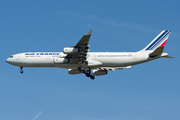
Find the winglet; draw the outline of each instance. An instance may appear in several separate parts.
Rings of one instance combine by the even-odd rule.
[[[85,35],[91,35],[92,31],[93,30],[89,30]]]

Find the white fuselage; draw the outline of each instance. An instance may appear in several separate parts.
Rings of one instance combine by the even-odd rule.
[[[134,65],[145,62],[155,59],[156,58],[150,58],[148,52],[90,52],[87,54],[87,58],[88,64],[85,66],[83,67],[88,68],[95,69],[101,67],[122,67]],[[69,59],[69,62],[67,63],[57,63],[56,64],[55,59],[61,58],[65,58],[66,56],[67,55],[62,52],[34,52],[30,53],[24,53],[16,54],[7,59],[6,62],[13,65],[23,67],[54,67],[72,69],[77,69],[79,66],[78,61],[75,60],[77,59]]]
[[[73,75],[76,74],[84,73],[88,78],[89,76],[92,80],[95,78],[94,76],[106,75],[109,70],[113,71],[116,69],[120,69],[129,68],[133,65],[134,65],[150,61],[159,58],[163,57],[166,58],[173,58],[167,55],[167,53],[163,53],[164,47],[171,31],[169,30],[164,30],[156,37],[143,49],[137,52],[88,52],[89,50],[89,41],[91,34],[92,30],[88,30],[90,31],[84,35],[75,46],[69,47],[65,47],[62,52],[33,52],[16,54],[7,59],[6,62],[15,66],[19,66],[21,70],[20,69],[20,73],[23,73],[23,67],[53,67],[69,69],[68,73]],[[91,73],[91,69],[95,69],[92,71],[92,75]]]

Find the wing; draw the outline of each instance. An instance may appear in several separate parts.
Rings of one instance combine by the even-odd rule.
[[[125,69],[131,68],[131,66],[128,66],[124,67],[102,67],[97,69],[103,70],[112,71]]]
[[[127,66],[125,67],[101,67],[94,70],[93,71],[93,75],[95,76],[106,75],[107,73],[107,71],[112,71],[121,69],[122,71],[122,69],[131,68],[131,66]]]
[[[80,67],[81,66],[87,63],[86,58],[88,50],[89,52],[89,47],[91,47],[87,44],[89,44],[89,41],[91,36],[92,30],[89,30],[79,41],[74,47],[73,45],[73,49],[77,49],[78,51],[79,52],[71,53],[67,54],[67,55],[66,57],[71,59],[71,63],[79,63]]]
[[[92,31],[93,30],[88,30],[90,31],[86,33],[79,41],[76,45],[75,48],[87,48],[88,46],[89,41]]]

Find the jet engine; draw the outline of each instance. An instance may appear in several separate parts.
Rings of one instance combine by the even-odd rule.
[[[77,74],[83,73],[76,69],[70,69],[69,68],[68,73],[72,75]]]
[[[93,70],[93,75],[95,76],[106,75],[107,74],[107,70]]]
[[[63,49],[63,53],[66,54],[70,54],[79,52],[79,49],[77,48],[71,47],[67,47]]]
[[[54,63],[60,64],[65,63],[69,63],[69,59],[65,58],[55,58],[54,61]]]

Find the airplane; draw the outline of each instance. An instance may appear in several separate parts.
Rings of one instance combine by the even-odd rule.
[[[27,52],[23,53],[15,54],[6,59],[6,62],[12,65],[21,67],[20,68],[20,73],[23,73],[23,67],[50,67],[63,68],[68,69],[68,73],[72,75],[82,73],[94,80],[96,75],[97,76],[105,75],[109,72],[107,71],[112,71],[116,70],[121,69],[131,68],[132,65],[135,65],[154,60],[160,58],[174,58],[169,56],[168,57],[168,53],[163,53],[164,47],[169,36],[171,32],[171,30],[164,30],[158,35],[143,49],[139,51],[135,52],[89,52],[89,46],[90,48],[89,41],[91,36],[92,30],[89,30],[79,41],[75,46],[69,47],[65,47],[62,52]]]

